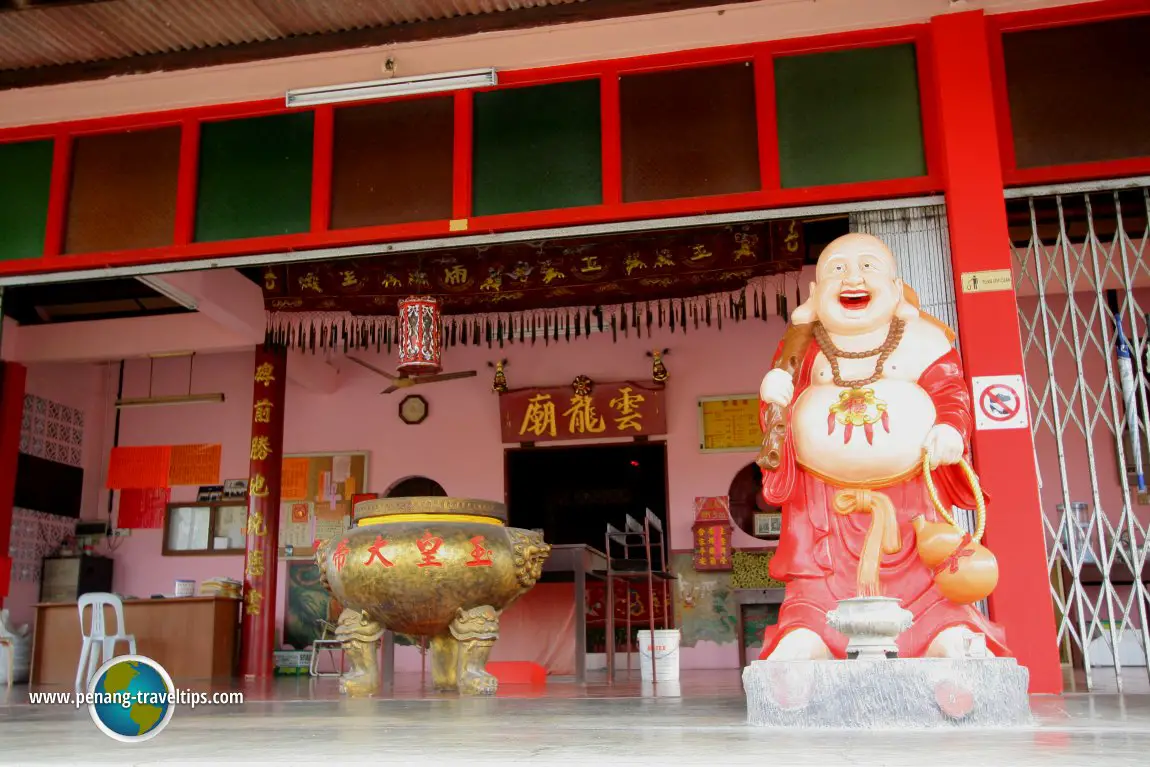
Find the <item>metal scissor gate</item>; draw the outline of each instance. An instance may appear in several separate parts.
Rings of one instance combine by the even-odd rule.
[[[1113,674],[1119,692],[1133,671],[1148,674],[1150,590],[1146,587],[1150,498],[1146,485],[1150,472],[1150,252],[1149,245],[1150,178],[1052,188],[1009,190],[1006,196],[1033,437],[1037,453],[1051,583],[1063,660],[1084,672],[1087,689],[1093,689],[1106,674]]]

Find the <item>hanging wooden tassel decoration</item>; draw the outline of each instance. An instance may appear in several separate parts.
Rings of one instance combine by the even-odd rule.
[[[723,319],[729,308],[729,306],[724,303],[718,303],[716,307],[716,312],[717,328],[722,331],[723,323]]]
[[[537,314],[532,312],[531,317],[531,345],[535,346],[537,338]]]
[[[617,343],[617,318],[615,314],[612,314],[610,321],[611,330],[612,334],[612,339],[613,343]]]
[[[629,325],[625,305],[620,305],[619,310],[619,322],[625,338],[629,336]]]
[[[525,343],[525,328],[527,319],[526,316],[520,316],[519,321],[519,341],[521,344]]]
[[[586,310],[584,314],[584,325],[585,337],[589,338],[591,334],[591,310]],[[602,329],[601,324],[601,318],[600,321],[600,330]]]
[[[572,320],[571,315],[568,311],[565,316],[564,329],[564,339],[569,342],[571,337],[571,326]]]
[[[705,300],[705,322],[708,327],[710,327],[712,323],[712,303],[709,298]]]
[[[785,322],[789,317],[789,309],[787,297],[784,291],[780,294],[781,302],[781,315]]]
[[[559,316],[560,316],[557,312],[552,318],[553,338],[557,343],[559,340]]]
[[[582,319],[580,315],[580,310],[576,309],[574,313],[574,338],[580,338],[582,333]]]
[[[654,320],[654,314],[649,303],[645,304],[646,316],[646,325],[648,337],[650,337]]]

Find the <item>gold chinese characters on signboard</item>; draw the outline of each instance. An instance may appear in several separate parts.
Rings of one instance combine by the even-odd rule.
[[[570,386],[541,389],[524,389],[507,392],[499,396],[502,439],[504,443],[513,443],[653,435],[666,434],[666,422],[663,387],[635,382],[595,383],[589,394],[576,392]]]

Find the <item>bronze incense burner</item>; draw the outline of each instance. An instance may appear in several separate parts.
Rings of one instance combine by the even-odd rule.
[[[355,507],[356,528],[321,544],[315,553],[323,584],[348,610],[347,622],[357,624],[359,635],[374,636],[371,623],[400,634],[431,637],[432,677],[436,690],[457,690],[464,694],[494,694],[498,681],[484,669],[499,630],[499,616],[504,609],[535,585],[551,549],[538,533],[507,527],[505,505],[481,500],[437,497],[411,497],[363,501]],[[374,653],[356,653],[343,685],[348,693],[372,693],[379,682]]]

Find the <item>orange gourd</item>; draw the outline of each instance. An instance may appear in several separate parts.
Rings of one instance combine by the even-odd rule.
[[[959,604],[969,604],[982,600],[992,593],[998,582],[998,564],[992,552],[964,531],[950,524],[938,522],[928,522],[922,515],[912,520],[917,542],[917,552],[922,562],[933,571],[935,585],[945,598]]]

